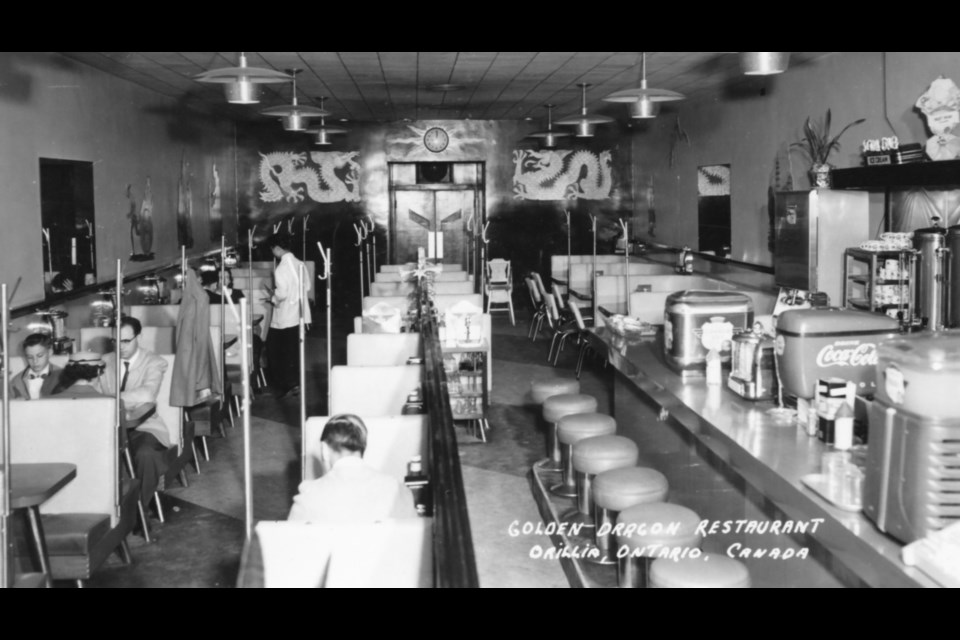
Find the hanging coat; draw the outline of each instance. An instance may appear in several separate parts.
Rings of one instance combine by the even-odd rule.
[[[201,403],[201,390],[208,389],[213,394],[222,394],[221,377],[217,369],[213,341],[209,330],[210,324],[209,299],[192,270],[188,270],[177,320],[177,348],[171,383],[170,402],[172,406],[190,407]]]

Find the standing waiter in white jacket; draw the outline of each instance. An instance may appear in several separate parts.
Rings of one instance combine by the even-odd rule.
[[[302,291],[309,292],[311,285],[306,268],[302,268],[306,284],[301,286],[301,262],[291,253],[288,238],[275,234],[268,242],[274,256],[279,260],[274,273],[275,288],[270,302],[274,307],[267,340],[268,369],[271,379],[271,383],[279,397],[299,394],[299,327]],[[303,299],[302,304],[305,324],[312,322],[308,299]]]

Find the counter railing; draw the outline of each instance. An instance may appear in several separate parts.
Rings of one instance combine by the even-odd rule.
[[[434,526],[433,547],[435,588],[477,588],[479,584],[456,435],[451,409],[436,318],[424,291],[419,289],[420,328],[424,352],[424,405],[428,415],[429,475],[433,496]]]

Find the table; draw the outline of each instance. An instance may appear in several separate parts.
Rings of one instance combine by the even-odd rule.
[[[31,534],[42,572],[45,577],[48,586],[52,586],[52,579],[39,510],[39,506],[45,502],[76,477],[77,470],[76,465],[67,463],[24,463],[11,465],[11,486],[10,505],[13,510],[25,509],[30,524]]]

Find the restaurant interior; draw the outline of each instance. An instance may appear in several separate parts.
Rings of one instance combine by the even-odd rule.
[[[960,587],[960,401],[953,399],[960,369],[960,124],[959,52],[8,52],[0,54],[0,225],[4,384],[0,471],[0,587],[410,587],[447,588]],[[365,464],[410,489],[418,516],[342,523],[287,520],[295,494],[329,474],[320,438],[330,417],[358,415],[366,425]],[[94,397],[33,384],[27,338],[39,333],[56,368],[90,357],[120,372],[124,317],[138,319],[138,346],[168,363],[145,417],[133,414],[125,377]],[[159,481],[141,473],[128,441],[155,414],[169,429]],[[295,333],[299,385],[277,388],[279,330]],[[295,320],[281,322],[280,263],[289,252],[297,277]],[[193,381],[203,369],[192,400],[182,402],[177,389]]]

